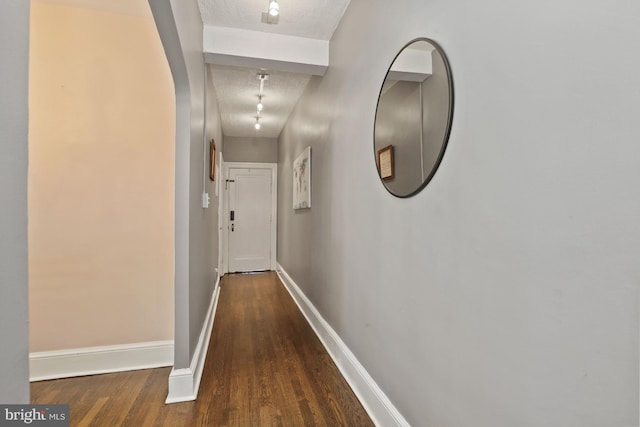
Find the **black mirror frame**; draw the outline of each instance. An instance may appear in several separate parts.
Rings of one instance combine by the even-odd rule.
[[[414,196],[423,190],[429,183],[439,168],[448,144],[452,126],[454,106],[454,88],[452,74],[450,64],[448,58],[440,45],[432,39],[424,37],[418,37],[410,41],[403,46],[394,57],[389,66],[382,82],[379,94],[374,118],[373,145],[374,159],[378,176],[385,189],[392,195],[399,198],[408,198]],[[441,147],[437,158],[429,174],[419,186],[413,191],[405,195],[399,195],[392,192],[381,177],[377,157],[376,147],[375,124],[377,120],[378,112],[382,90],[393,65],[398,57],[406,48],[414,43],[420,41],[425,41],[432,45],[441,56],[445,67],[448,82],[449,96],[449,108],[446,128]]]

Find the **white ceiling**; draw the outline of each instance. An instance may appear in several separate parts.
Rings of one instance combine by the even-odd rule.
[[[256,76],[260,70],[256,68],[246,68],[218,65],[210,65],[210,70],[216,90],[221,111],[223,131],[225,136],[240,137],[264,137],[277,138],[294,106],[304,90],[311,76],[307,75],[277,71],[267,71],[270,79],[264,83],[263,98],[264,108],[260,116],[261,130],[254,129],[260,83]]]
[[[238,28],[248,30],[267,32],[324,40],[330,40],[350,0],[279,0],[280,10],[279,21],[278,25],[262,24],[261,19],[261,13],[267,11],[269,0],[198,0],[204,25]]]
[[[250,62],[254,68],[229,67],[229,62],[216,62],[213,58],[210,70],[218,98],[222,119],[223,135],[238,137],[278,137],[288,117],[308,83],[310,75],[282,71],[270,68],[275,62],[260,59],[258,55],[252,55]],[[279,21],[277,25],[261,23],[262,13],[267,11],[269,0],[198,0],[205,27],[223,27],[244,30],[241,36],[236,38],[255,46],[264,46],[268,37],[264,33],[278,34],[325,41],[329,41],[348,5],[350,0],[279,0],[280,10]],[[255,77],[261,69],[270,75],[269,81],[265,84],[263,101],[264,109],[260,119],[261,129],[257,131],[254,129],[259,82]],[[286,49],[281,49],[282,61],[291,64],[291,60]],[[236,56],[233,65],[238,65],[238,60]],[[287,70],[299,70],[294,67],[288,67]],[[223,43],[218,37],[217,43]]]

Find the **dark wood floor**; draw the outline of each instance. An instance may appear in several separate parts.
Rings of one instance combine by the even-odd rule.
[[[164,405],[170,368],[154,369],[39,382],[31,384],[32,403],[43,404],[70,403],[71,426],[234,426],[369,426],[373,424],[276,275],[272,272],[260,274],[226,275],[221,282],[221,292],[205,367],[197,401]]]

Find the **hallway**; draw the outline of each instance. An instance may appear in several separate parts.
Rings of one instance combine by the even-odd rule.
[[[70,403],[71,425],[76,426],[145,426],[156,425],[179,426],[201,425],[214,426],[362,426],[373,425],[366,413],[274,272],[227,275],[221,280],[221,292],[205,367],[197,401],[165,405],[169,368],[146,370],[31,383],[32,403]]]

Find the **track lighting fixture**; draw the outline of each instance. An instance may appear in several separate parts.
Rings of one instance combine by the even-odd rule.
[[[254,126],[256,130],[259,130],[261,127],[259,120],[264,107],[262,100],[265,82],[269,80],[269,74],[263,72],[259,72],[256,77],[260,82],[259,85],[258,98],[258,102],[256,108],[256,114],[255,118],[256,120]]]

